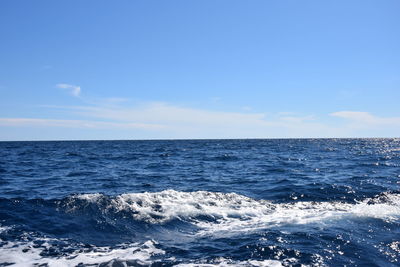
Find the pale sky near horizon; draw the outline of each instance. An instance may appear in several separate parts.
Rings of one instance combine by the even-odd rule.
[[[0,6],[0,140],[168,139],[215,138],[393,137],[400,137],[400,1],[394,0],[342,0],[330,1],[308,0],[238,0],[102,1],[97,0],[49,1],[2,0]]]

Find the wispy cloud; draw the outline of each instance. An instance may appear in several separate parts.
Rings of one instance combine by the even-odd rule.
[[[157,102],[151,102],[128,107],[124,106],[104,106],[106,105],[91,106],[59,107],[63,109],[69,109],[76,115],[90,119],[115,121],[120,122],[133,122],[151,124],[158,124],[166,126],[161,131],[168,132],[168,136],[172,136],[178,138],[248,138],[255,137],[259,138],[274,137],[302,137],[335,136],[335,130],[328,126],[320,123],[312,116],[302,116],[294,114],[284,116],[277,114],[269,114],[250,112],[228,112],[216,111],[179,106],[167,103]]]
[[[76,97],[79,97],[81,92],[81,90],[80,86],[63,83],[59,83],[61,84],[57,84],[56,87],[59,88],[68,90],[70,94]]]
[[[259,123],[264,124],[267,122],[263,120],[265,114],[259,113],[251,113],[229,112],[212,111],[208,110],[177,106],[161,102],[152,102],[150,103],[143,103],[134,107],[112,107],[112,108],[104,106],[88,106],[74,107],[80,114],[85,116],[120,121],[139,121],[158,122],[194,125],[202,125],[217,126],[223,123],[224,125],[233,124],[238,124],[242,123],[242,125]]]
[[[44,106],[57,113],[78,119],[71,120],[67,119],[21,118],[0,118],[0,126],[29,127],[75,128],[84,133],[84,129],[119,130],[117,134],[129,139],[164,138],[245,138],[306,137],[362,137],[385,136],[389,134],[396,134],[400,128],[400,117],[378,117],[367,112],[341,111],[328,114],[331,116],[344,119],[331,123],[323,118],[311,115],[288,112],[266,113],[259,113],[250,111],[234,112],[227,112],[195,108],[162,102],[132,102],[128,99],[112,98],[80,106]],[[57,108],[61,113],[56,112]]]
[[[332,116],[341,118],[346,119],[352,122],[352,123],[356,123],[359,125],[363,125],[364,127],[379,126],[400,126],[400,117],[381,117],[373,115],[372,114],[367,112],[353,111],[338,111],[340,112],[336,112],[329,114]]]
[[[53,127],[76,128],[84,128],[107,129],[114,128],[123,129],[139,129],[154,130],[161,129],[165,126],[154,124],[137,123],[127,122],[123,123],[113,122],[100,121],[86,120],[67,120],[49,119],[27,118],[0,118],[0,126],[15,126],[24,127],[28,126],[41,127]]]
[[[76,120],[62,120],[31,118],[0,118],[0,126],[23,126],[69,127],[85,129],[91,128],[106,129],[144,129],[149,136],[156,136],[160,138],[258,138],[281,137],[320,137],[335,136],[335,130],[319,122],[311,116],[301,116],[294,114],[283,116],[279,114],[268,114],[252,112],[227,112],[199,109],[160,102],[138,103],[134,104],[125,102],[120,104],[110,105],[103,102],[96,105],[74,106],[47,106],[46,108],[63,110],[63,114],[69,114],[80,119]],[[138,136],[136,131],[131,131],[127,138],[146,138],[146,134]]]

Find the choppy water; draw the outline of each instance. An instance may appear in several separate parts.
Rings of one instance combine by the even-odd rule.
[[[400,139],[316,139],[292,140],[204,140],[182,141],[106,141],[48,142],[0,142],[0,266],[14,265],[23,266],[87,266],[268,266],[400,266]]]

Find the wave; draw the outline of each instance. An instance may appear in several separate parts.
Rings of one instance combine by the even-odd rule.
[[[98,193],[73,195],[60,200],[13,200],[8,208],[13,207],[16,213],[22,207],[26,210],[44,208],[43,214],[50,214],[55,224],[69,218],[92,218],[86,221],[72,221],[60,227],[75,232],[69,225],[81,224],[86,225],[85,231],[96,226],[98,220],[107,225],[89,234],[95,236],[100,236],[102,232],[109,233],[108,224],[119,222],[116,228],[121,228],[123,232],[117,232],[115,236],[109,235],[103,236],[109,241],[118,236],[132,235],[131,241],[102,245],[80,241],[73,236],[63,239],[64,232],[49,237],[35,224],[42,224],[31,218],[32,224],[25,228],[9,225],[0,225],[0,237],[6,237],[0,243],[0,264],[21,265],[74,266],[81,264],[108,266],[132,265],[137,266],[146,266],[156,263],[183,266],[286,266],[295,264],[295,260],[289,252],[285,257],[272,258],[273,254],[266,254],[264,258],[255,259],[246,257],[235,260],[227,258],[215,258],[202,261],[193,257],[185,258],[186,252],[182,253],[183,258],[174,258],[170,253],[180,248],[179,242],[170,241],[179,234],[186,235],[182,228],[189,224],[192,230],[186,233],[189,239],[181,239],[185,242],[195,243],[202,240],[215,240],[221,237],[237,237],[244,235],[253,241],[251,233],[256,232],[263,233],[274,227],[281,232],[294,225],[298,231],[298,225],[329,224],[336,226],[340,221],[346,224],[348,220],[360,220],[370,219],[398,223],[400,216],[400,194],[396,192],[387,192],[355,203],[337,202],[310,202],[300,201],[288,203],[275,203],[265,200],[258,200],[234,193],[225,193],[204,191],[186,192],[171,190],[152,193],[133,193],[110,196]],[[120,225],[136,225],[131,232],[126,232]],[[391,250],[398,251],[399,244],[391,240],[390,246]],[[54,220],[54,208],[68,217],[61,216]],[[193,248],[181,244],[184,249]],[[96,222],[91,224],[94,218]],[[24,222],[28,223],[29,218]],[[16,240],[15,235],[19,236]]]
[[[183,192],[172,190],[167,190],[155,193],[135,193],[119,195],[115,197],[111,197],[101,194],[83,194],[70,197],[62,203],[68,212],[74,212],[78,209],[84,208],[93,205],[101,206],[102,211],[107,213],[121,213],[130,214],[134,219],[155,224],[161,224],[175,219],[186,220],[195,220],[200,218],[204,220],[216,220],[226,218],[248,218],[256,216],[261,216],[272,212],[274,208],[273,204],[267,201],[261,200],[256,200],[234,193],[224,193],[203,191],[189,192]]]
[[[239,266],[246,267],[244,266],[257,267],[279,267],[288,266],[285,261],[285,265],[283,265],[280,261],[274,260],[255,260],[239,261],[235,261],[228,259],[222,258],[218,258],[212,263],[185,263],[174,265],[176,267],[210,267],[217,266],[215,267],[235,266]],[[296,260],[291,260],[294,261]]]
[[[157,243],[150,240],[142,244],[137,243],[126,245],[120,245],[114,248],[108,247],[93,247],[89,248],[82,246],[79,248],[74,248],[70,245],[62,252],[55,256],[53,251],[58,249],[53,245],[62,242],[69,242],[66,240],[62,240],[46,238],[41,238],[30,242],[9,242],[0,248],[0,265],[5,266],[11,265],[20,266],[55,266],[59,267],[68,266],[92,265],[111,266],[128,266],[125,264],[129,262],[129,266],[148,266],[155,262],[152,257],[165,254],[163,250],[156,248]]]
[[[297,262],[296,258],[291,258],[281,261],[269,259],[265,260],[252,260],[236,261],[228,258],[218,257],[210,261],[200,260],[190,260],[186,261],[178,260],[174,257],[162,258],[166,253],[165,251],[156,247],[158,243],[154,241],[150,240],[142,244],[134,243],[113,248],[109,247],[73,248],[75,249],[68,248],[68,253],[62,253],[65,255],[59,255],[55,256],[48,253],[53,247],[52,243],[59,243],[65,241],[55,239],[45,238],[35,240],[35,242],[11,242],[1,247],[0,262],[0,266],[55,266],[59,267],[82,266],[164,266],[162,265],[181,267],[244,266],[250,266],[259,267],[263,266],[276,267],[288,266],[288,264]],[[38,241],[41,245],[37,245]]]
[[[274,203],[264,200],[257,200],[234,193],[224,193],[204,191],[186,192],[171,190],[166,190],[161,192],[151,193],[136,193],[124,194],[112,197],[101,194],[85,194],[77,195],[67,198],[62,204],[68,212],[74,212],[78,209],[82,209],[89,206],[94,206],[100,209],[102,213],[117,214],[123,213],[125,217],[129,216],[135,220],[142,221],[152,224],[163,224],[173,220],[180,220],[192,223],[200,229],[199,234],[223,231],[232,233],[246,231],[253,231],[259,229],[284,225],[312,223],[322,221],[326,222],[333,221],[343,218],[373,218],[388,221],[395,221],[399,219],[400,211],[400,194],[394,193],[383,193],[378,196],[354,203],[336,202],[310,202]]]

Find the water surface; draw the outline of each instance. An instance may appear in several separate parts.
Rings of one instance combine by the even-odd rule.
[[[0,266],[15,265],[81,266],[88,265],[113,266],[202,266],[301,266],[398,266],[400,259],[400,139],[279,139],[273,140],[99,141],[31,142],[0,142]]]

